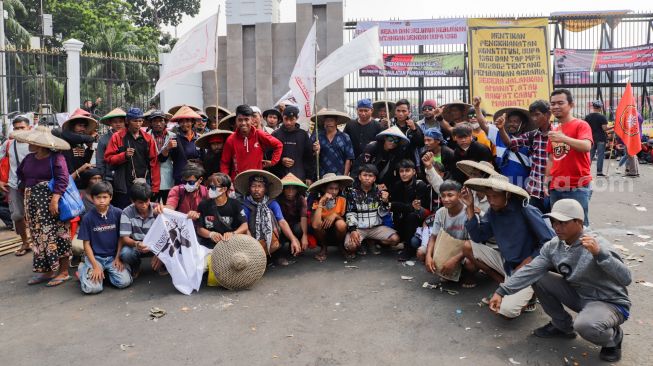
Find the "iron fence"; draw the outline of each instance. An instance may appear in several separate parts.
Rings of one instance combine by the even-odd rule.
[[[553,58],[553,48],[582,49],[612,49],[653,43],[653,12],[596,18],[598,16],[576,17],[553,16],[549,18],[549,42],[552,46],[549,56]],[[571,90],[576,100],[575,112],[579,117],[589,113],[591,102],[596,99],[603,101],[606,111],[612,116],[629,78],[638,99],[638,106],[643,116],[648,120],[652,119],[651,110],[651,96],[653,92],[653,76],[650,69],[604,72],[556,74],[555,69],[551,72],[554,88],[566,88]],[[422,54],[463,52],[465,57],[465,77],[387,77],[388,99],[396,101],[401,98],[407,98],[413,106],[413,115],[418,116],[419,107],[425,99],[435,99],[440,105],[457,99],[469,101],[468,56],[467,45],[461,44],[448,45],[402,46],[384,47],[384,53],[406,54],[411,53]],[[356,101],[362,98],[371,98],[377,100],[384,99],[383,78],[376,76],[360,76],[356,72],[345,77],[345,102],[350,114],[355,115]],[[570,20],[589,24],[600,23],[582,32],[573,32],[567,29],[565,25]],[[346,42],[353,38],[357,21],[346,22],[344,28]],[[494,16],[480,16],[490,18],[498,18]],[[508,20],[516,17],[503,17]]]

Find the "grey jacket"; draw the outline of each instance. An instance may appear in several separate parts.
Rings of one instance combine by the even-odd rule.
[[[596,238],[601,248],[599,254],[595,257],[581,244],[580,239],[568,247],[556,236],[550,241],[544,244],[540,251],[540,255],[535,258],[527,265],[518,270],[501,285],[496,292],[503,296],[513,294],[535,283],[549,271],[561,274],[576,291],[581,299],[588,301],[602,301],[619,305],[629,311],[631,304],[626,286],[630,284],[632,280],[630,271],[624,263],[619,255],[603,237]]]

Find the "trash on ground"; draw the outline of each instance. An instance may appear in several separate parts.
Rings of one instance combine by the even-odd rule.
[[[160,318],[166,315],[167,312],[164,309],[156,307],[152,307],[149,314],[151,319],[155,320]]]
[[[633,245],[637,246],[644,247],[651,244],[652,243],[646,242],[634,242]]]
[[[638,238],[646,240],[650,239],[652,237],[649,235],[637,235]]]
[[[631,236],[635,235],[635,234],[631,232],[627,232],[626,234],[627,236]]]
[[[134,346],[134,344],[120,344],[120,349],[123,351],[127,351],[127,349],[135,347]]]
[[[509,358],[509,362],[514,365],[519,365],[522,363],[517,361],[516,362],[513,358]]]
[[[636,283],[640,284],[647,287],[653,287],[653,283],[643,280],[637,280]]]
[[[434,285],[427,282],[424,282],[422,286],[423,288],[434,289],[439,289],[441,293],[442,292],[446,292],[450,295],[458,295],[459,293],[458,291],[444,288],[441,283],[439,283]]]
[[[402,280],[406,280],[409,281],[413,279],[415,277],[411,276],[406,276],[402,275],[401,278]]]
[[[411,260],[405,262],[405,264],[409,266],[414,266],[415,264],[415,262],[413,261],[409,261]]]
[[[620,245],[616,244],[618,245],[613,245],[614,248],[620,250],[624,252],[629,252],[629,249],[626,248],[622,245]]]
[[[357,269],[360,267],[353,265],[346,265],[345,268],[353,269]]]
[[[635,207],[637,211],[644,212],[648,211],[647,210],[647,208],[642,206],[639,206]]]

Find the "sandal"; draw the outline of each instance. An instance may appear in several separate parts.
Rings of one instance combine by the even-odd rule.
[[[322,262],[326,261],[327,257],[327,254],[325,253],[321,253],[321,252],[317,254],[314,257],[317,261]]]
[[[31,252],[31,248],[29,247],[23,248],[25,247],[22,247],[20,248],[14,252],[15,256],[20,257],[26,255],[30,250]]]
[[[27,284],[30,285],[34,285],[49,281],[50,280],[53,278],[51,275],[34,275],[28,280]]]
[[[537,300],[536,296],[533,296],[529,301],[526,306],[524,306],[522,311],[525,312],[533,312],[537,310]]]
[[[54,287],[58,286],[67,281],[71,279],[71,276],[69,275],[65,276],[67,277],[59,278],[52,278],[46,285],[46,287]]]

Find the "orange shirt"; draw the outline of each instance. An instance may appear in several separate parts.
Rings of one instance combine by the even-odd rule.
[[[336,201],[335,205],[330,209],[322,208],[322,217],[330,215],[334,213],[344,218],[346,207],[346,199],[340,196],[336,197]],[[317,199],[313,204],[312,209],[313,211],[317,210],[319,201]]]
[[[488,138],[486,133],[481,129],[480,128],[478,132],[474,131],[473,130],[473,135],[477,140],[479,143],[487,147],[490,149],[493,156],[496,156],[496,147]]]

